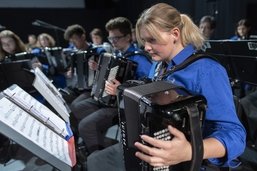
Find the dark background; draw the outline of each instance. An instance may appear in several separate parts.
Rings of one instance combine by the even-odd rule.
[[[46,32],[52,35],[61,46],[66,46],[67,42],[63,38],[63,32],[58,30],[50,29],[32,25],[35,20],[40,20],[64,29],[71,24],[79,24],[83,26],[88,34],[94,27],[98,27],[104,30],[105,23],[111,18],[119,16],[123,16],[129,18],[134,25],[137,18],[143,10],[158,2],[166,2],[177,8],[182,13],[186,13],[198,24],[199,19],[204,15],[214,15],[217,21],[217,28],[214,36],[219,39],[229,39],[234,33],[237,21],[243,18],[247,18],[251,20],[255,30],[257,27],[257,0],[164,0],[160,1],[156,0],[85,0],[85,8],[9,8],[0,8],[0,24],[13,31],[20,36],[25,43],[27,42],[27,35],[32,33],[38,35],[39,33]]]

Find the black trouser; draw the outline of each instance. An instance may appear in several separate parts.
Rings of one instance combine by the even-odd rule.
[[[7,142],[9,142],[9,138],[5,137],[4,135],[0,134],[0,149],[4,147]]]

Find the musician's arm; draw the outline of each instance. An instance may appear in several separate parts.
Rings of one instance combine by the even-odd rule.
[[[219,166],[225,166],[234,167],[240,164],[237,159],[238,156],[243,152],[245,144],[245,131],[241,125],[237,123],[236,122],[237,119],[230,116],[231,118],[231,123],[222,121],[215,122],[207,120],[204,127],[204,135],[209,135],[204,138],[204,159],[208,159],[211,163],[216,165]],[[213,157],[210,155],[215,154],[220,154],[220,148],[218,148],[222,145],[225,150],[225,155],[221,156]],[[213,141],[215,141],[218,143],[213,143]],[[216,148],[217,145],[217,150]]]
[[[204,150],[204,154],[203,158],[205,159],[214,158],[220,158],[225,156],[226,152],[226,150],[224,146],[221,142],[214,138],[208,138],[203,140]]]
[[[197,69],[197,75],[201,76],[192,82],[192,84],[186,87],[196,94],[200,94],[204,96],[207,100],[207,109],[205,118],[202,130],[203,130],[204,147],[205,151],[204,154],[204,158],[209,160],[213,164],[219,166],[223,166],[236,167],[241,163],[236,159],[243,153],[246,143],[246,132],[237,115],[235,109],[232,92],[229,80],[225,69],[215,61],[207,59],[203,59],[196,62],[190,66]],[[225,156],[223,151],[222,146],[225,148]]]
[[[204,67],[199,67],[199,74],[201,77],[195,83],[195,87],[194,91],[200,94],[204,95],[207,100],[207,107],[206,115],[203,127],[204,150],[204,158],[208,158],[211,163],[218,166],[225,166],[234,167],[240,164],[237,160],[238,156],[243,153],[245,145],[245,139],[246,135],[245,130],[243,126],[240,122],[238,118],[235,110],[235,106],[233,100],[233,96],[229,80],[225,69],[221,65],[217,65],[215,61],[210,60],[206,60]],[[221,144],[225,150],[225,154],[223,157],[223,150],[219,152]],[[212,157],[211,154],[214,154],[221,157]],[[200,61],[197,65],[201,65]],[[217,152],[215,149],[217,144]]]

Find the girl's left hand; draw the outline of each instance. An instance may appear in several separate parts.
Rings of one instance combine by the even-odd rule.
[[[183,133],[174,127],[168,126],[168,127],[170,134],[174,136],[171,140],[167,141],[162,140],[158,140],[154,138],[150,137],[146,135],[142,135],[141,137],[143,141],[151,145],[151,147],[138,142],[135,143],[135,145],[139,150],[141,152],[135,152],[137,157],[155,167],[160,166],[165,166],[174,165],[182,162],[191,160],[192,154],[192,148],[190,142],[188,142]]]

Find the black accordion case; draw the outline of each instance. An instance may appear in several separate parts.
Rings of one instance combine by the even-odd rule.
[[[167,171],[171,170],[174,171],[180,170],[195,171],[200,169],[202,163],[203,149],[201,125],[204,119],[206,105],[206,101],[204,97],[199,95],[194,96],[182,87],[170,83],[166,81],[158,81],[145,84],[142,81],[133,81],[127,82],[118,87],[119,118],[124,152],[124,160],[127,171],[147,171],[156,170]],[[167,128],[168,125],[175,127],[184,133],[186,137],[191,143],[193,152],[191,161],[173,166],[153,167],[146,163],[135,157],[135,153],[137,150],[134,144],[137,141],[141,142],[140,135],[145,134],[158,139],[167,140],[171,140],[172,136],[169,132]]]

